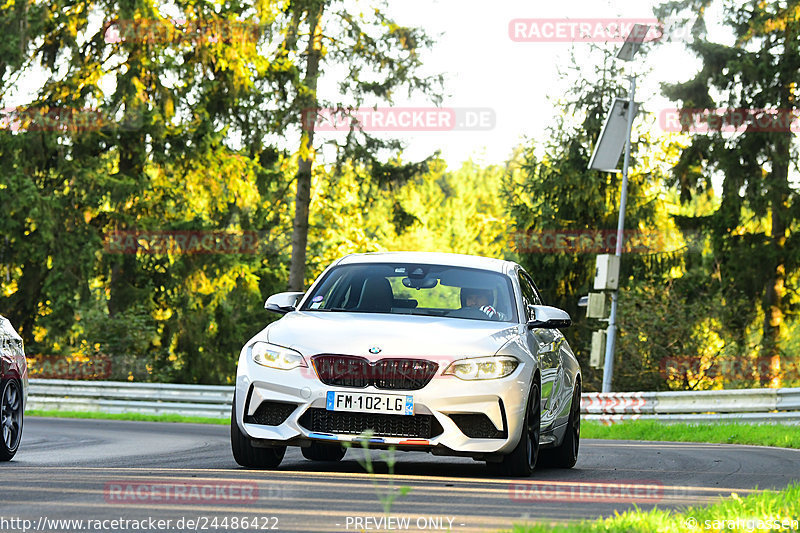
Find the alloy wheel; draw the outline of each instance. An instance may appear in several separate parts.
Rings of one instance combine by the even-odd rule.
[[[2,430],[3,442],[7,451],[15,451],[19,443],[21,433],[22,407],[21,391],[16,380],[9,380],[5,382],[0,399],[0,409],[2,416],[0,423]]]

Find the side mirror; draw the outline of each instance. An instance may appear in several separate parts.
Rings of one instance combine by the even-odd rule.
[[[568,327],[571,325],[571,319],[567,312],[558,308],[548,306],[532,305],[527,306],[534,318],[527,322],[527,327],[530,329],[536,328],[553,329]]]
[[[305,293],[299,292],[284,292],[272,295],[265,301],[265,309],[281,314],[285,314],[290,312],[295,311],[297,304]]]

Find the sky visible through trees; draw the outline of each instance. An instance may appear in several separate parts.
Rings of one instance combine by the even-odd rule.
[[[0,311],[18,328],[32,357],[33,376],[229,384],[242,343],[274,318],[263,310],[264,299],[273,293],[306,286],[331,261],[345,253],[388,250],[450,251],[518,260],[532,274],[548,303],[569,310],[576,325],[565,332],[583,365],[585,390],[598,389],[602,375],[588,364],[591,332],[603,324],[586,318],[576,301],[590,290],[596,254],[612,251],[620,184],[619,175],[586,170],[612,98],[626,96],[628,67],[613,61],[620,40],[569,43],[571,53],[542,84],[563,89],[549,95],[547,126],[534,137],[506,142],[503,162],[445,158],[460,134],[483,135],[486,144],[497,142],[509,108],[489,99],[453,106],[451,78],[425,62],[447,38],[410,24],[384,3],[308,0],[218,4],[77,0],[34,2],[12,0],[0,6],[0,23],[6,37],[0,45]],[[798,241],[797,158],[800,1],[759,4],[713,0],[681,0],[659,4],[650,16],[684,32],[681,42],[647,43],[642,57],[658,57],[660,47],[679,45],[693,72],[645,96],[635,128],[614,390],[657,390],[800,384],[797,315]],[[507,20],[481,52],[501,54],[512,41]],[[521,99],[513,104],[522,110],[543,105]],[[487,95],[505,80],[485,79]],[[729,38],[721,43],[708,28],[721,28]],[[605,21],[621,18],[609,8]]]

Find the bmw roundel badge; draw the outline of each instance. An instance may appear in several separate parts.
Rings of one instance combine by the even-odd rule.
[[[373,354],[377,354],[381,352],[382,351],[380,347],[376,346],[373,346],[368,349],[369,353]]]

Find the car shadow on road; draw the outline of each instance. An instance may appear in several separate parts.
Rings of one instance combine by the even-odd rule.
[[[380,459],[376,452],[371,467],[372,473],[384,475],[393,474],[403,476],[427,478],[434,477],[450,478],[511,479],[515,478],[502,478],[483,462],[449,457],[422,456],[421,458],[405,457],[400,453],[392,469],[385,461]],[[319,462],[302,459],[284,461],[278,470],[302,472],[370,474],[365,464],[352,455],[354,451],[348,451],[347,455],[341,462]],[[567,470],[563,469],[541,467],[536,469],[532,477],[524,479],[575,480],[585,478],[586,472],[576,468]]]

